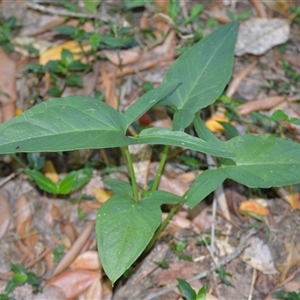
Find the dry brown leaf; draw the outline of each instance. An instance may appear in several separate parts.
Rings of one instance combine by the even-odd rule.
[[[12,219],[11,209],[10,208],[7,197],[4,194],[0,193],[0,208],[1,206],[0,215],[0,239],[5,235],[9,228],[10,223]]]
[[[141,53],[140,49],[136,47],[137,48],[132,48],[128,50],[121,50],[123,51],[117,50],[104,50],[103,53],[109,61],[113,64],[117,66],[123,66],[136,62],[140,59],[141,55]]]
[[[177,195],[181,196],[189,189],[190,185],[185,182],[181,181],[180,181],[178,177],[172,177],[168,174],[164,173],[166,174],[162,174],[161,179],[159,185],[159,189],[162,190],[173,193]]]
[[[118,104],[119,106],[118,99],[115,92],[116,84],[116,75],[111,77],[108,74],[104,63],[102,63],[100,67],[102,82],[104,86],[105,102],[111,106],[116,109],[118,109]]]
[[[249,212],[256,215],[264,217],[269,215],[269,211],[267,207],[265,207],[258,202],[259,201],[251,200],[247,200],[249,201],[244,201],[240,204],[239,209],[240,213],[246,215],[248,215],[247,212],[249,213]]]
[[[249,101],[243,104],[238,107],[239,114],[243,116],[255,111],[266,110],[268,110],[276,106],[282,102],[286,100],[286,96],[271,96],[262,99]]]
[[[217,21],[224,24],[231,22],[231,20],[227,15],[225,9],[220,9],[216,7],[213,7],[209,12],[209,16],[214,18]]]
[[[282,264],[278,264],[277,266],[281,273],[280,272],[279,282],[283,282],[285,279],[288,273],[291,268],[299,265],[300,263],[300,243],[298,242],[293,242],[289,243],[287,241],[284,245],[286,253],[286,257],[284,262]]]
[[[45,176],[51,180],[56,183],[59,181],[59,178],[54,166],[52,162],[53,161],[47,160],[46,161],[44,165],[42,170],[43,170]]]
[[[89,300],[94,299],[101,300],[102,298],[102,284],[100,279],[96,278],[93,283],[92,283],[87,291],[85,296],[84,297],[85,300]]]
[[[84,270],[70,270],[72,271],[67,271],[53,278],[47,282],[45,288],[52,285],[61,288],[64,292],[66,296],[66,299],[73,299],[85,292],[97,278],[100,282],[101,275],[99,272]]]
[[[276,18],[271,19],[255,18],[250,19],[241,23],[239,29],[238,37],[235,50],[235,53],[238,57],[247,53],[257,55],[262,55],[273,47],[277,45],[285,43],[288,40],[290,29],[288,20]]]
[[[32,223],[32,212],[30,208],[30,205],[27,200],[25,196],[21,195],[17,201],[16,206],[16,213],[15,222],[18,235],[21,237],[25,236],[28,233]]]
[[[168,269],[162,271],[155,275],[155,279],[157,282],[158,286],[170,284],[176,281],[177,278],[188,279],[186,278],[192,277],[192,276],[205,270],[205,265],[201,262],[188,262],[184,261],[186,262],[180,262],[170,263]]]
[[[70,266],[71,269],[80,269],[97,270],[101,269],[101,265],[99,259],[99,255],[97,251],[86,251],[78,256],[72,263]]]
[[[160,107],[153,107],[149,113],[151,117],[151,121],[146,125],[149,125],[155,127],[161,127],[172,128],[172,121],[170,117],[167,113],[166,107],[165,107],[160,106]]]
[[[61,272],[67,267],[68,267],[73,260],[74,260],[85,244],[94,228],[94,222],[88,222],[88,223],[79,236],[70,249],[60,261],[53,274],[56,275]]]
[[[285,198],[288,202],[293,210],[300,209],[300,193],[298,192],[293,191],[293,186],[286,186],[285,189],[285,193],[284,193]]]
[[[249,239],[250,246],[245,249],[241,256],[242,260],[253,268],[258,270],[265,274],[275,274],[278,272],[275,268],[273,259],[269,248],[267,244],[265,244],[262,240],[257,237],[253,237]]]
[[[2,106],[1,111],[2,109],[2,122],[6,121],[14,117],[15,113],[15,101],[17,97],[16,86],[16,64],[5,52],[0,49],[0,67],[1,65],[0,72],[0,102]]]

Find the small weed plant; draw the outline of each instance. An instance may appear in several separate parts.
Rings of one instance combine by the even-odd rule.
[[[231,77],[234,60],[234,50],[238,28],[238,23],[234,21],[218,29],[193,46],[178,58],[168,70],[160,87],[151,90],[137,100],[123,113],[96,99],[84,96],[75,96],[51,99],[37,105],[17,117],[0,125],[0,154],[23,152],[55,152],[91,148],[121,147],[127,160],[131,183],[110,179],[104,182],[113,189],[114,195],[102,205],[97,215],[96,224],[96,231],[98,250],[103,267],[107,275],[113,283],[124,273],[156,238],[178,206],[185,202],[191,209],[217,188],[228,178],[252,188],[265,188],[295,184],[300,182],[300,144],[271,135],[258,135],[250,134],[238,135],[226,141],[220,140],[206,128],[199,114],[200,110],[212,104],[220,96]],[[157,189],[170,146],[182,147],[215,156],[219,163],[219,167],[215,169],[207,169],[200,174],[183,197]],[[138,144],[157,144],[165,146],[151,190],[140,193],[135,177],[129,146]],[[173,129],[160,127],[143,129],[137,136],[133,137],[127,134],[127,128],[154,106],[168,106],[173,112]],[[57,194],[70,192],[84,184],[91,177],[91,169],[85,169],[70,174],[55,185],[49,182],[48,191]],[[162,212],[160,208],[162,204],[174,204],[166,221],[161,223]],[[27,172],[39,185],[43,179],[37,170]],[[193,123],[198,137],[187,134],[184,130]],[[65,53],[65,67],[73,58]]]

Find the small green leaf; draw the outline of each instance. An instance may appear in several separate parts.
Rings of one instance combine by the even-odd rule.
[[[100,36],[101,35],[95,34],[94,34],[90,36],[89,41],[94,51],[96,51],[98,48],[100,44],[101,39]]]
[[[212,192],[216,190],[224,181],[226,178],[226,173],[221,169],[213,169],[209,170],[206,170],[199,175],[187,193],[187,200],[186,204],[191,208],[192,208],[200,202],[207,196]]]
[[[95,12],[97,11],[97,7],[101,1],[93,0],[84,0],[84,6],[86,10],[91,12]]]
[[[77,28],[73,26],[65,25],[63,26],[58,26],[53,28],[53,30],[61,34],[71,36],[77,31]]]
[[[282,110],[276,110],[272,115],[270,118],[272,119],[270,120],[276,121],[286,120],[285,121],[289,120],[288,114],[287,116]]]
[[[66,85],[68,86],[72,86],[83,87],[83,81],[81,76],[77,74],[70,74],[70,75],[66,77]]]
[[[16,285],[21,285],[27,282],[28,277],[27,274],[21,273],[17,273],[13,275],[11,281],[12,279],[12,282]]]
[[[66,175],[62,180],[58,182],[57,187],[57,194],[68,194],[73,191],[76,190],[84,185],[89,181],[92,176],[92,169],[90,168],[84,168],[84,169],[73,171]]]
[[[73,54],[70,50],[66,49],[63,49],[61,53],[61,61],[63,65],[67,68],[73,63],[74,59]]]
[[[187,299],[188,300],[196,300],[196,296],[197,296],[195,291],[190,285],[188,282],[182,279],[177,278],[178,284],[180,289],[183,294]]]
[[[29,169],[24,170],[24,171],[30,178],[30,179],[34,181],[40,189],[46,192],[54,194],[57,194],[57,184],[55,183],[50,179],[42,174],[42,173],[35,169],[31,170]]]
[[[206,285],[202,286],[201,290],[200,288],[199,290],[196,297],[196,300],[206,300],[206,296],[207,292],[206,290],[206,286],[204,286]]]

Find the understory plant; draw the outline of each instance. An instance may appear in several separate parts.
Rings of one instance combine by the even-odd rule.
[[[161,223],[162,213],[160,208],[162,204],[174,204],[169,217],[182,202],[192,208],[217,188],[228,178],[252,188],[265,188],[295,184],[300,182],[300,144],[271,135],[242,134],[226,141],[220,140],[208,130],[199,114],[200,110],[212,104],[220,96],[231,77],[234,60],[234,51],[238,28],[238,22],[232,22],[220,28],[207,36],[179,57],[168,70],[160,87],[151,90],[137,100],[123,113],[96,99],[84,96],[75,96],[51,99],[37,105],[17,117],[0,125],[0,154],[23,152],[54,152],[90,148],[98,148],[121,147],[127,160],[131,183],[110,179],[104,182],[113,189],[114,195],[99,208],[96,221],[97,244],[101,262],[107,275],[113,283],[132,265],[145,249],[157,232],[163,228],[166,222]],[[183,197],[157,189],[170,145],[182,147],[214,156],[218,161],[218,168],[208,169],[201,173]],[[157,144],[165,146],[154,182],[150,191],[139,193],[128,145]],[[144,129],[137,136],[133,137],[127,134],[128,127],[154,106],[168,106],[173,112],[173,129],[161,127]],[[193,123],[198,137],[187,134],[184,130]]]

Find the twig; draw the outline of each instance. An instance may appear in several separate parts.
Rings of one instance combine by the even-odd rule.
[[[235,250],[233,252],[222,259],[220,261],[217,265],[212,266],[211,268],[200,273],[192,277],[187,280],[189,283],[194,281],[205,277],[209,274],[215,271],[221,267],[221,266],[225,265],[240,255],[244,249],[248,246],[247,242],[249,238],[258,232],[258,231],[262,229],[260,228],[256,230],[253,229],[249,231],[246,235],[242,236],[239,244]],[[177,283],[175,283],[166,288],[162,288],[159,292],[153,293],[149,295],[144,299],[146,300],[157,299],[158,297],[167,293],[174,290],[177,286]]]
[[[12,173],[0,181],[0,187],[4,185],[9,181],[19,174],[20,173],[13,172],[15,173]]]
[[[116,19],[106,14],[99,14],[79,12],[74,12],[66,10],[59,8],[53,8],[38,4],[31,1],[27,1],[26,4],[27,7],[36,10],[46,13],[55,15],[80,18],[80,17],[87,18],[98,19],[105,22],[111,21],[116,22]]]

